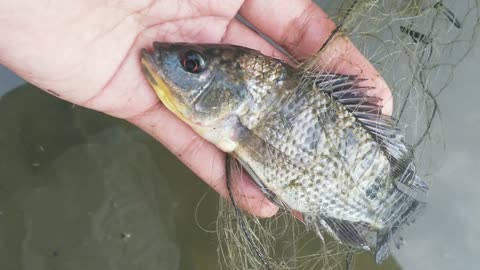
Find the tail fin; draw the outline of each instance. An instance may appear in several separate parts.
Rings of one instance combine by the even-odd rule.
[[[416,175],[416,168],[413,163],[413,162],[410,161],[407,165],[403,166],[401,166],[402,169],[401,174],[397,172],[398,173],[398,177],[397,184],[400,183],[406,186],[412,190],[413,192],[418,193],[418,192],[425,193],[429,190],[429,188],[426,182]]]

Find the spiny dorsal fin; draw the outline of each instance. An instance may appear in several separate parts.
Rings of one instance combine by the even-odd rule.
[[[391,158],[396,170],[403,172],[409,164],[412,159],[413,152],[403,141],[403,135],[394,124],[394,122],[391,117],[381,113],[382,108],[378,103],[381,99],[376,97],[367,95],[366,91],[373,88],[358,85],[365,79],[358,79],[357,76],[336,74],[312,74],[311,78],[315,80],[315,84],[318,89],[326,93],[346,108],[379,143],[386,154]]]
[[[365,79],[359,79],[355,76],[350,75],[332,74],[313,74],[312,77],[315,81],[316,87],[330,96],[345,107],[349,112],[353,114],[366,130],[377,140],[384,151],[390,157],[393,167],[393,175],[397,177],[399,182],[416,191],[426,192],[428,189],[427,184],[418,177],[415,173],[415,167],[412,162],[413,160],[413,152],[412,148],[404,143],[404,136],[394,124],[394,122],[390,116],[383,115],[381,111],[382,107],[378,104],[381,99],[366,94],[366,91],[372,88],[358,85]]]

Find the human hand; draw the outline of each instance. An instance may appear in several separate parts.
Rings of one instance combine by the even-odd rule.
[[[207,43],[229,43],[257,49],[266,54],[285,59],[283,55],[259,36],[234,18],[237,12],[299,59],[307,58],[319,50],[335,27],[327,15],[310,0],[271,1],[253,0],[178,0],[108,0],[104,1],[86,0],[26,0],[5,2],[0,5],[0,63],[4,64],[26,80],[67,101],[127,120],[150,134],[164,145],[201,178],[223,196],[227,196],[224,163],[225,154],[198,136],[185,124],[179,120],[162,105],[142,75],[139,60],[140,49],[151,46],[153,41]],[[389,89],[373,67],[347,39],[338,39],[331,43],[328,63],[334,63],[335,67],[345,73],[357,74],[362,73],[362,77],[371,79],[376,95],[384,100],[384,113],[391,113],[392,105]],[[267,200],[251,181],[241,181],[239,189],[243,196],[237,198],[240,206],[259,216],[269,216],[274,214],[277,208]]]

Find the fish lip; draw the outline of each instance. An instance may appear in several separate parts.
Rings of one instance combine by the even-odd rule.
[[[149,59],[153,56],[152,55],[147,49],[143,48],[141,50],[141,58],[145,60],[151,60]]]
[[[159,57],[160,52],[154,48],[152,51],[142,48],[140,54],[140,61],[143,73],[162,103],[171,111],[175,114],[181,119],[188,123],[186,118],[182,114],[181,110],[178,109],[176,104],[171,100],[171,95],[169,87],[164,80],[162,76],[161,68],[157,68],[160,64]]]
[[[142,71],[148,81],[154,89],[157,95],[159,95],[159,92],[157,88],[160,85],[165,85],[165,81],[161,78],[162,70],[157,68],[161,63],[160,56],[162,49],[166,49],[170,47],[170,44],[167,43],[153,42],[153,49],[149,50],[143,47],[140,52],[140,62],[142,67]],[[165,105],[175,114],[188,124],[193,124],[199,126],[205,126],[200,122],[196,123],[189,120],[183,115],[179,115],[180,111],[175,104],[171,102],[167,102],[159,96],[161,102]],[[168,87],[164,90],[170,91]],[[156,77],[159,81],[155,80]]]
[[[151,67],[155,67],[156,65],[160,65],[161,63],[160,58],[161,60],[161,53],[170,46],[168,43],[164,43],[156,42],[156,41],[152,43],[152,49],[148,49],[144,48],[141,49],[141,61],[143,65],[149,64]]]
[[[156,64],[158,57],[155,57],[155,53],[148,50],[144,48],[142,48],[141,51],[141,61],[143,65],[150,64],[148,65]]]
[[[151,84],[156,85],[157,83],[154,79],[152,75],[153,75],[155,63],[153,53],[149,52],[147,49],[143,48],[142,47],[141,52],[140,63],[142,68],[142,72],[143,72],[146,78]]]

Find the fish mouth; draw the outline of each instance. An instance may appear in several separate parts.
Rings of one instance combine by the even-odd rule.
[[[147,80],[154,90],[158,97],[165,106],[178,117],[184,121],[186,120],[181,111],[175,103],[173,98],[172,93],[169,87],[164,80],[161,75],[161,71],[159,67],[160,63],[159,62],[157,53],[160,53],[156,50],[152,52],[144,48],[141,51],[141,55],[140,60],[142,68],[142,71]],[[156,43],[154,43],[154,47],[157,48]]]
[[[150,53],[147,49],[143,48],[141,51],[141,59],[142,71],[149,83],[153,86],[158,84],[154,77],[153,78],[153,73],[155,72],[152,66],[155,62],[153,57],[153,53]]]

